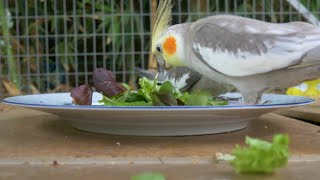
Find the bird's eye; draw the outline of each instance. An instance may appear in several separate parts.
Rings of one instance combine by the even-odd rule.
[[[156,46],[156,50],[160,53],[162,53],[162,48],[160,46]]]

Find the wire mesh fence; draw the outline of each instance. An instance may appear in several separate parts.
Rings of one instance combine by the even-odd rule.
[[[0,41],[0,99],[9,95],[65,91],[69,91],[72,87],[86,83],[90,83],[92,70],[97,67],[101,67],[109,69],[116,73],[118,80],[134,84],[136,80],[134,67],[147,68],[154,66],[150,52],[150,32],[152,28],[153,16],[156,10],[157,0],[4,0],[4,8],[10,11],[13,26],[9,31],[10,43],[14,58],[9,57],[6,52],[5,35],[1,32]],[[196,20],[209,15],[222,14],[232,14],[266,21],[279,23],[293,21],[308,21],[315,24],[319,24],[320,12],[320,0],[197,0],[174,0],[173,13],[173,24]],[[11,81],[15,73],[17,78],[17,86]],[[10,61],[14,65],[10,68]]]

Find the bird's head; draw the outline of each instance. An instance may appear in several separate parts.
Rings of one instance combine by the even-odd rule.
[[[158,8],[157,8],[155,24],[153,29],[152,38],[152,53],[155,54],[160,66],[165,66],[165,62],[171,65],[176,66],[184,66],[184,47],[183,34],[185,31],[182,24],[172,26],[168,27],[171,20],[171,11],[172,7],[171,0],[164,0],[160,2]]]

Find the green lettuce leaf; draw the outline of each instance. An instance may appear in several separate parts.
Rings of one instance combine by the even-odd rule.
[[[152,100],[152,93],[159,90],[160,88],[157,84],[157,79],[156,79],[153,81],[146,79],[148,78],[142,77],[144,78],[140,78],[139,81],[140,88],[138,89],[137,93],[144,98],[149,102],[153,101]]]
[[[228,105],[228,101],[226,100],[216,100],[211,98],[211,99],[208,100],[208,105],[215,106],[221,106]]]
[[[197,93],[193,93],[195,94],[190,94],[188,98],[187,96],[186,102],[186,105],[191,106],[204,106],[208,105],[208,100],[210,97],[205,94]]]
[[[229,103],[226,101],[218,101],[211,99],[209,95],[205,93],[201,92],[192,93],[190,94],[186,92],[182,93],[177,89],[168,81],[164,82],[161,86],[156,83],[158,82],[157,77],[153,80],[150,80],[144,77],[139,79],[139,83],[140,87],[137,91],[131,90],[131,88],[128,84],[122,83],[122,85],[126,90],[111,97],[104,96],[99,102],[107,106],[168,106],[176,106],[180,105],[199,106],[225,105]]]
[[[249,146],[247,147],[240,147],[238,144],[232,153],[235,158],[231,161],[231,165],[234,166],[235,170],[240,173],[269,173],[273,172],[278,168],[285,166],[287,164],[289,156],[288,146],[289,142],[289,138],[288,135],[283,135],[279,134],[274,136],[272,143],[262,140],[249,137],[246,137],[245,143]]]
[[[159,91],[154,91],[151,96],[152,96],[152,101],[153,105],[158,106],[176,106],[178,105],[177,100],[175,93],[176,91],[172,84],[168,81],[166,81],[160,86]]]
[[[143,174],[136,175],[132,177],[132,180],[166,180],[165,176],[160,173],[141,173]]]
[[[209,94],[210,93],[202,92],[194,92],[196,93],[188,94],[183,94],[183,95],[179,97],[179,101],[180,100],[186,104],[184,105],[193,106],[213,106],[224,105],[228,105],[228,101],[224,100],[216,100],[212,98]]]

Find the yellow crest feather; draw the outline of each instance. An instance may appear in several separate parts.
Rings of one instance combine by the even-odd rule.
[[[154,54],[157,39],[158,39],[163,31],[168,27],[171,20],[171,15],[172,5],[171,0],[160,0],[159,4],[157,8],[155,22],[152,34],[152,51]]]

